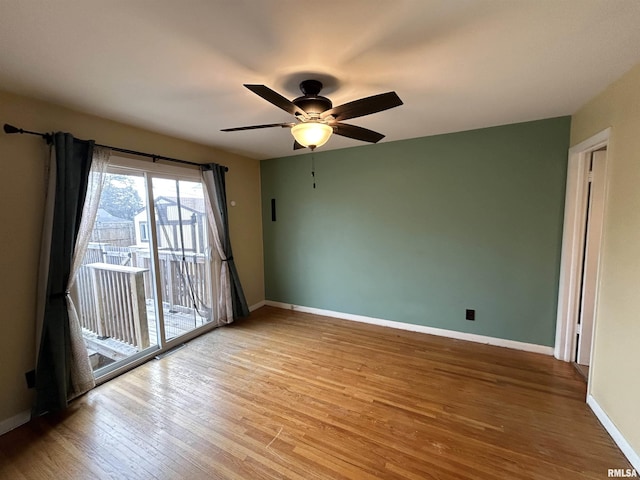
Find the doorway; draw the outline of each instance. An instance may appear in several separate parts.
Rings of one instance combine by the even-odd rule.
[[[591,357],[595,317],[595,305],[601,242],[604,207],[604,178],[607,152],[605,147],[591,152],[588,161],[586,211],[585,220],[585,232],[582,259],[582,277],[580,292],[580,303],[576,331],[576,351],[574,361],[577,369],[587,380]]]
[[[213,269],[220,265],[219,257],[211,247],[211,237],[205,205],[204,190],[198,172],[179,170],[168,171],[146,168],[133,168],[112,162],[107,174],[91,239],[72,292],[95,377],[99,380],[179,345],[213,327],[215,323],[213,303],[217,289]]]
[[[594,341],[598,281],[606,189],[606,158],[610,128],[569,149],[569,156],[562,251],[555,350],[555,358],[569,362],[573,362],[578,370],[588,380]]]

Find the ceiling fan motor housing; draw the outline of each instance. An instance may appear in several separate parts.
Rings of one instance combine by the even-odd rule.
[[[318,95],[323,86],[321,82],[316,80],[303,80],[299,86],[303,96],[296,98],[292,102],[308,114],[313,115],[319,115],[323,112],[332,108],[332,103],[328,98]]]
[[[323,112],[332,108],[332,102],[328,98],[320,96],[311,97],[307,96],[303,96],[295,99],[293,101],[294,104],[299,107],[303,110],[308,114],[313,116],[315,115],[319,115]]]

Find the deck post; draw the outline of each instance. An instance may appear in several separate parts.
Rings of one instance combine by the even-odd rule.
[[[170,256],[165,254],[163,259],[164,265],[166,288],[167,291],[166,296],[168,300],[169,304],[169,311],[171,312],[175,311],[174,306],[176,294],[173,283],[175,271],[175,265]]]
[[[131,302],[133,313],[133,321],[137,346],[142,350],[146,349],[150,346],[148,325],[144,286],[144,271],[140,270],[129,274],[129,278],[131,290]]]

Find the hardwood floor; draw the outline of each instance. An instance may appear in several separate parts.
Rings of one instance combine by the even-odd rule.
[[[68,412],[41,418],[0,437],[0,478],[21,479],[109,478],[162,479],[493,479],[604,479],[609,468],[631,468],[585,403],[585,385],[573,366],[546,356],[264,307],[247,319],[204,335],[170,356],[150,362],[99,387],[73,403]]]

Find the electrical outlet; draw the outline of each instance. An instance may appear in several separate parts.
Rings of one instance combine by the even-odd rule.
[[[475,310],[473,309],[466,309],[466,313],[465,318],[466,320],[475,321]]]

